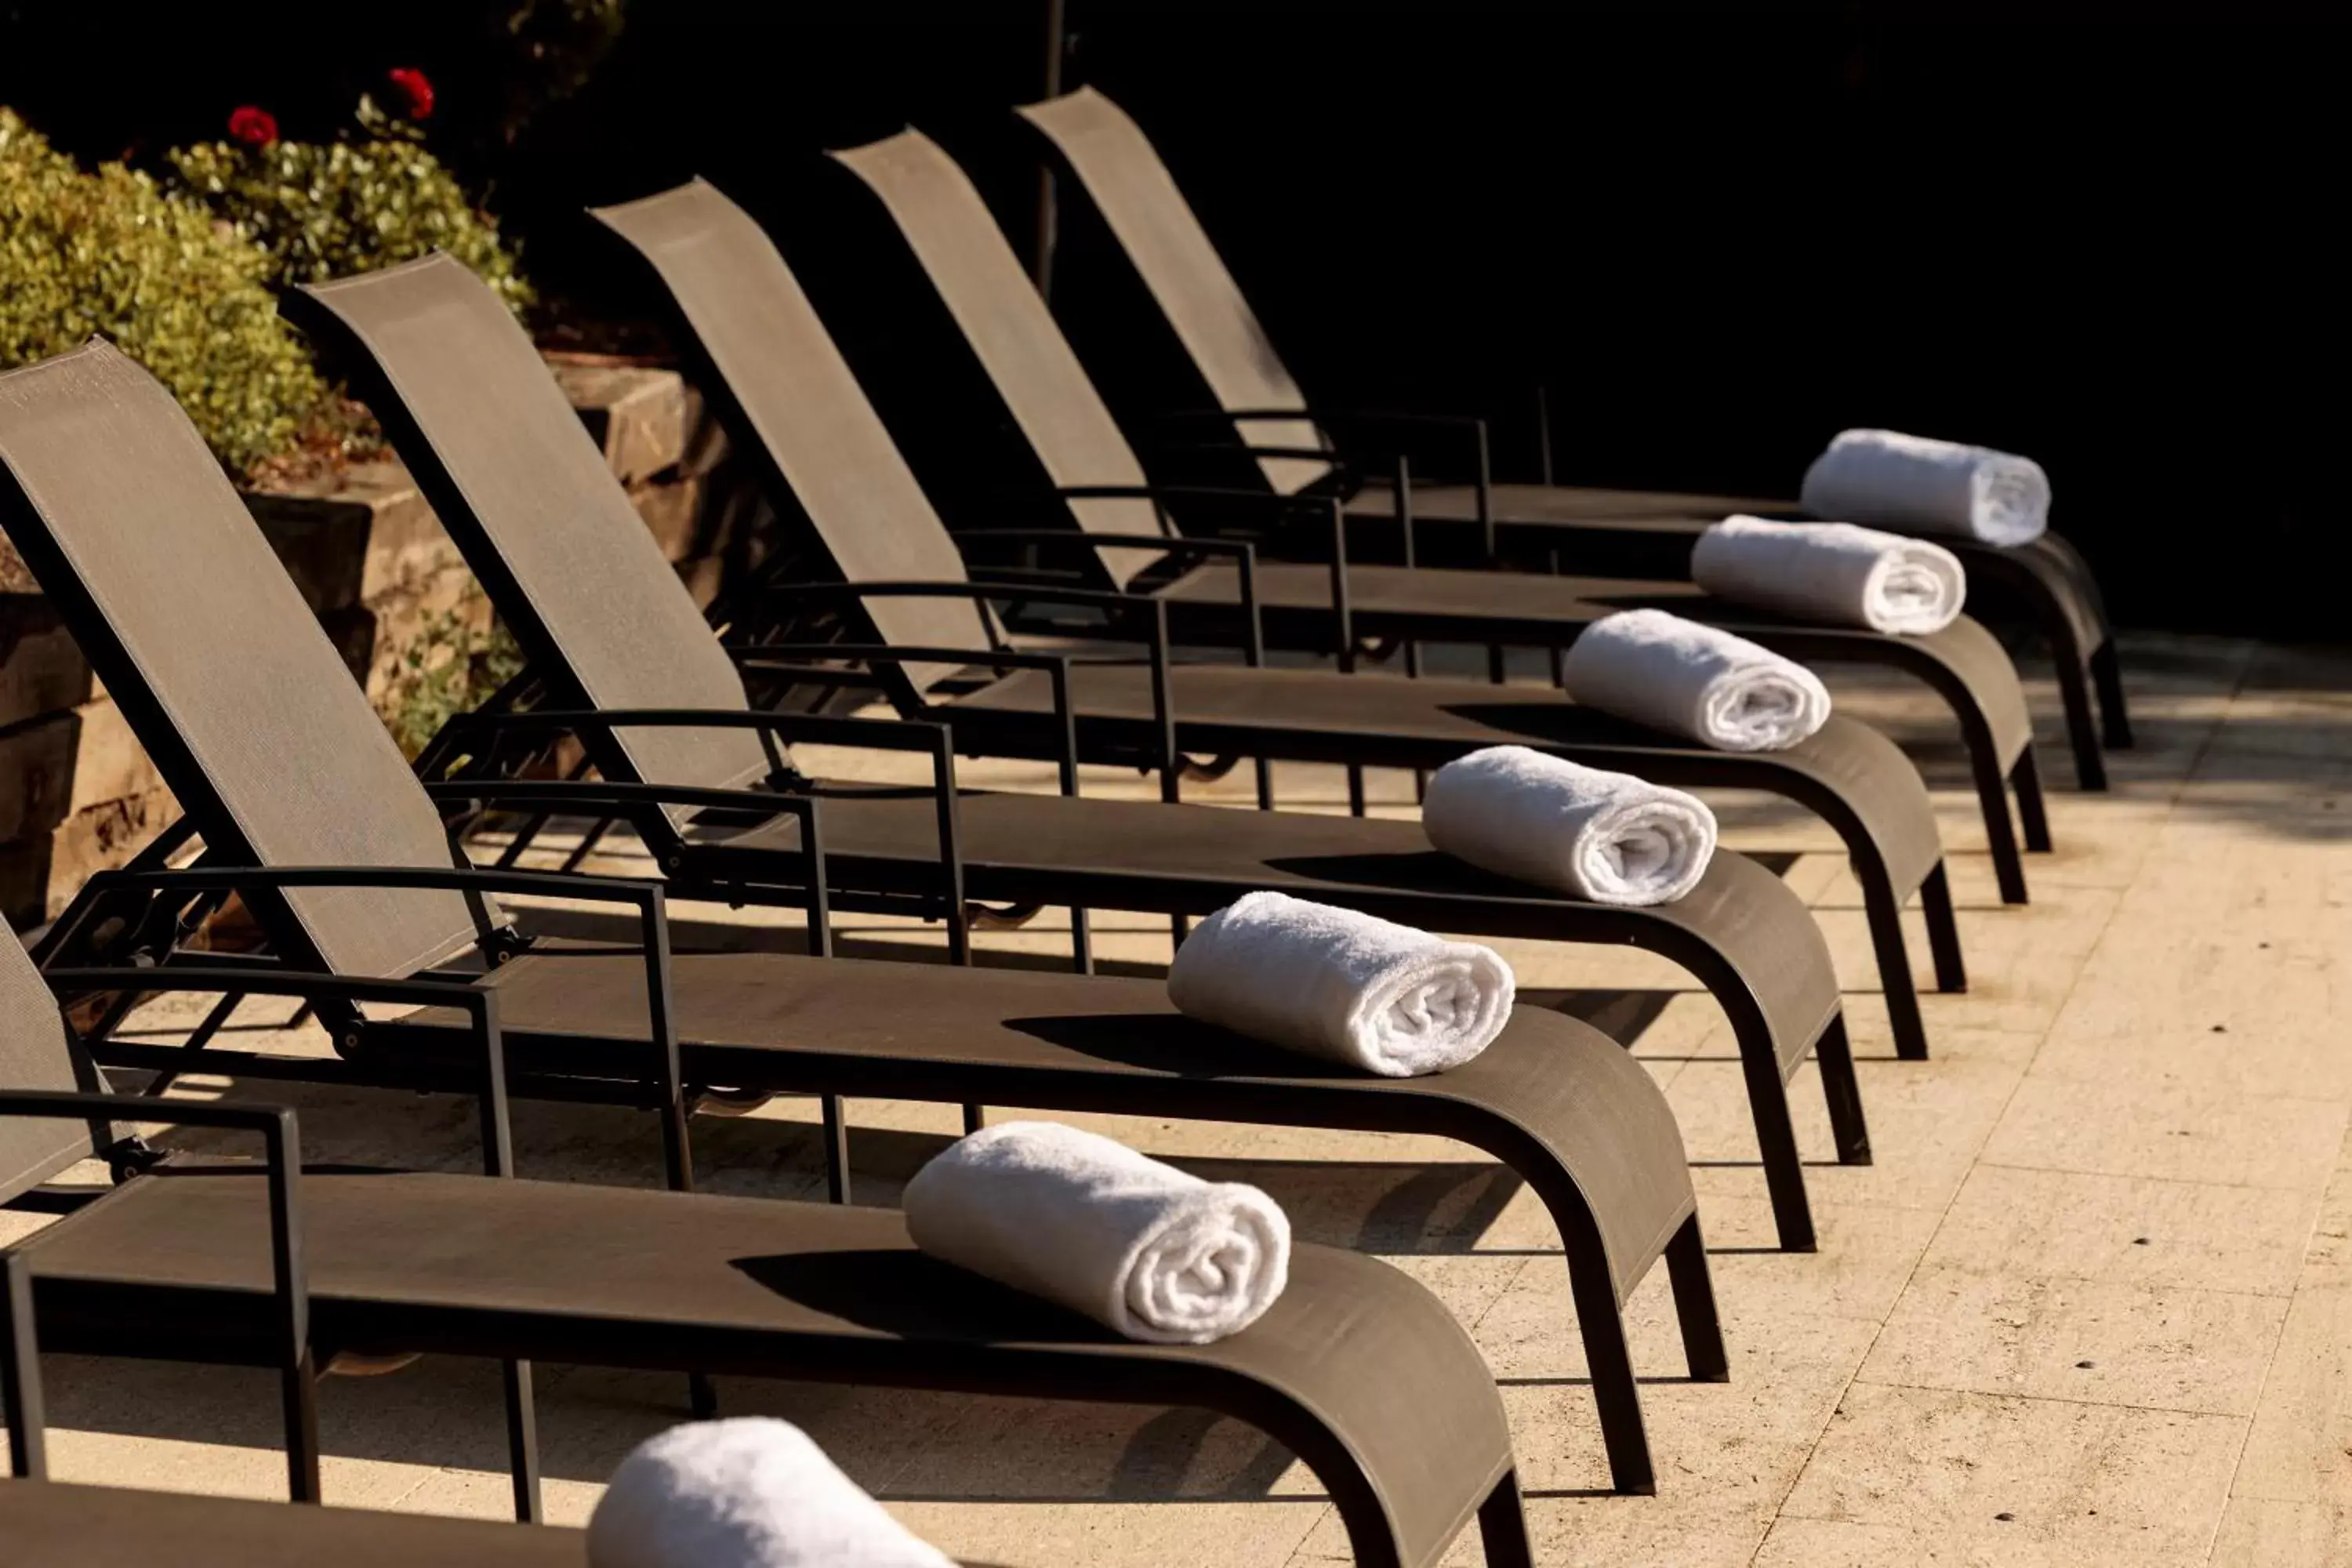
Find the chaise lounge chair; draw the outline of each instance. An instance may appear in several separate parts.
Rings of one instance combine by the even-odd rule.
[[[81,1156],[121,1154],[112,1121],[157,1121],[260,1133],[264,1170],[144,1159],[144,1171],[0,1255],[0,1384],[15,1480],[0,1483],[0,1522],[19,1510],[46,1468],[37,1351],[252,1364],[279,1375],[292,1498],[320,1500],[314,1371],[341,1351],[405,1351],[1210,1408],[1257,1426],[1298,1454],[1330,1489],[1360,1564],[1429,1565],[1475,1516],[1492,1561],[1530,1563],[1504,1410],[1476,1348],[1439,1300],[1388,1265],[1324,1247],[1297,1247],[1285,1295],[1247,1331],[1208,1347],[1149,1346],[1121,1340],[1070,1312],[924,1257],[891,1211],[513,1178],[498,993],[450,982],[370,983],[279,973],[262,988],[328,999],[458,1005],[480,1100],[487,1174],[303,1172],[292,1110],[77,1090],[99,1080],[24,950],[7,940],[0,956],[0,1202],[16,1196]],[[536,1435],[524,1363],[508,1418],[519,1515],[537,1515]],[[72,972],[74,984],[216,990],[254,977],[217,968],[174,976],[107,970]],[[48,1521],[91,1500],[35,1492],[29,1508]],[[168,1505],[122,1498],[120,1528]],[[434,1539],[422,1525],[388,1528],[383,1541]],[[545,1562],[524,1547],[488,1562]]]
[[[879,197],[1078,526],[1045,532],[1093,585],[1149,592],[1171,601],[1171,632],[1181,642],[1195,625],[1229,642],[1244,603],[1239,571],[1232,561],[1194,562],[1156,551],[1181,539],[1165,518],[1189,502],[1181,488],[1155,488],[968,176],[935,142],[914,130],[834,155]],[[1970,762],[1997,879],[2004,902],[2026,902],[2025,875],[2004,781],[2013,787],[2028,847],[2050,848],[2025,699],[2007,653],[1980,625],[1964,616],[1934,635],[1895,637],[1853,628],[1811,625],[1720,600],[1686,583],[1629,584],[1600,578],[1350,563],[1342,587],[1355,635],[1411,645],[1420,640],[1561,648],[1594,621],[1619,609],[1652,605],[1727,628],[1795,658],[1877,663],[1920,678],[1951,705]],[[1342,586],[1319,564],[1255,561],[1251,592],[1267,638],[1277,647],[1327,652],[1338,644],[1336,601]]]
[[[691,1185],[688,1115],[691,1085],[1413,1132],[1459,1139],[1503,1161],[1540,1195],[1559,1228],[1614,1482],[1631,1492],[1655,1485],[1621,1314],[1623,1300],[1662,1256],[1670,1270],[1691,1375],[1719,1381],[1726,1363],[1689,1174],[1673,1114],[1645,1069],[1598,1030],[1553,1012],[1523,1008],[1487,1052],[1455,1071],[1420,1079],[1377,1079],[1290,1057],[1180,1016],[1155,981],[750,953],[671,955],[660,884],[457,868],[433,797],[410,772],[187,418],[154,379],[101,341],[72,353],[0,375],[0,519],[189,816],[131,867],[94,876],[43,945],[45,965],[142,959],[169,984],[192,902],[235,889],[264,926],[281,962],[331,976],[410,976],[473,952],[491,965],[474,991],[497,999],[518,1093],[651,1105],[661,1117],[671,1186]],[[171,1052],[103,1037],[89,1046],[100,1065],[269,1076],[475,1093],[482,1056],[467,1013],[444,1005],[383,1018],[336,1001],[320,1012],[338,1047],[332,1059],[232,1059],[210,1042],[223,1012]],[[887,1340],[926,1329],[929,1279],[890,1215],[835,1207],[809,1234],[877,1253],[870,1268],[808,1279],[809,1306]],[[652,1309],[716,1312],[664,1329],[656,1364],[729,1371],[730,1311],[759,1324],[767,1297],[656,1241],[626,1271]],[[635,784],[520,784],[513,797],[579,813],[664,804],[797,813],[804,845],[797,886],[824,888],[819,803],[799,796]],[[619,904],[639,921],[638,946],[573,949],[526,942],[491,900],[516,892]],[[568,1247],[509,1289],[534,1314],[586,1293],[612,1256],[586,1216],[557,1207],[545,1226]],[[928,1380],[919,1345],[902,1363],[829,1328],[802,1344],[831,1375]],[[380,1220],[499,1240],[464,1213],[465,1199],[420,1177],[414,1204]],[[772,1205],[755,1204],[677,1227],[748,1255]],[[1425,1520],[1398,1528],[1410,1551],[1358,1542],[1368,1560],[1422,1562],[1442,1528]],[[420,1311],[471,1266],[447,1261],[401,1284]],[[769,732],[853,741],[856,723],[763,719]],[[379,1334],[381,1348],[434,1348],[430,1312]],[[198,831],[209,863],[189,871],[155,867]],[[1003,1364],[958,1345],[940,1379]],[[575,1347],[556,1339],[568,1360],[619,1352],[600,1340]],[[465,799],[509,799],[486,780],[456,786]],[[824,949],[823,898],[811,895],[811,938]],[[1349,1432],[1371,1454],[1391,1437]]]
[[[1017,110],[1066,161],[1161,310],[1223,418],[1235,422],[1267,485],[1279,494],[1344,494],[1351,517],[1395,536],[1394,488],[1349,472],[1331,435],[1350,422],[1395,418],[1473,437],[1476,483],[1411,488],[1410,519],[1444,559],[1483,565],[1507,560],[1654,578],[1686,578],[1689,548],[1705,526],[1731,511],[1792,515],[1793,502],[1556,486],[1490,483],[1485,427],[1480,420],[1330,414],[1310,406],[1158,154],[1134,121],[1115,102],[1089,87]],[[2104,789],[2105,773],[2091,703],[2095,688],[2110,747],[2132,743],[2114,647],[2100,592],[2080,553],[2055,533],[2013,547],[1938,537],[1965,562],[1972,581],[2024,605],[2053,647],[2081,787]]]
[[[1716,993],[1735,1025],[1783,1245],[1809,1247],[1813,1233],[1784,1087],[1810,1047],[1817,1052],[1841,1160],[1867,1161],[1868,1141],[1829,953],[1808,910],[1771,871],[1738,855],[1721,855],[1694,895],[1664,907],[1626,909],[1597,905],[1475,869],[1434,852],[1414,823],[960,790],[946,850],[952,897],[940,900],[942,842],[935,796],[925,791],[824,800],[826,894],[836,906],[939,915],[961,957],[963,899],[1129,909],[1191,918],[1266,887],[1449,932],[1640,945],[1685,964]],[[429,777],[463,757],[489,773],[502,744],[577,728],[606,778],[691,790],[734,789],[790,765],[732,668],[512,317],[470,271],[443,258],[300,290],[288,307],[368,398],[562,708],[455,719],[421,761]],[[806,900],[798,820],[773,813],[694,823],[647,807],[633,824],[678,896],[794,902]],[[1037,654],[1026,662],[1068,683],[1070,656]],[[1077,765],[1065,730],[1062,787],[1075,795]],[[1073,922],[1081,972],[1089,959],[1083,913]],[[745,659],[754,670],[774,668],[772,647]],[[714,710],[740,727],[713,729]]]
[[[1915,768],[1884,735],[1838,715],[1799,747],[1763,754],[1705,750],[1575,705],[1558,690],[1209,664],[1167,665],[1166,600],[1086,590],[978,583],[773,245],[751,219],[708,184],[700,182],[597,214],[655,273],[677,308],[706,391],[766,478],[780,507],[797,505],[844,584],[767,585],[743,618],[820,605],[860,614],[885,647],[953,650],[934,664],[900,663],[875,672],[890,700],[906,717],[950,722],[961,752],[1054,760],[1074,727],[1082,759],[1160,767],[1164,798],[1176,799],[1178,752],[1425,769],[1493,744],[1519,743],[1683,787],[1752,788],[1782,795],[1821,815],[1843,837],[1860,883],[1899,1054],[1923,1058],[1927,1047],[1898,911],[1918,891],[1942,988],[1966,984],[1932,805]],[[1071,603],[1135,623],[1091,623],[1091,633],[1148,641],[1150,661],[1072,666],[1066,708],[1045,673],[1027,669],[957,692],[945,684],[1004,647],[992,605]]]

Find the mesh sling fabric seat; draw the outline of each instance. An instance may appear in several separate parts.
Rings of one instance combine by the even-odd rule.
[[[299,1500],[319,1499],[314,1372],[339,1352],[405,1351],[1206,1408],[1251,1423],[1293,1449],[1331,1489],[1359,1563],[1423,1568],[1475,1518],[1499,1561],[1529,1563],[1505,1412],[1477,1350],[1441,1301],[1388,1264],[1309,1243],[1295,1249],[1289,1289],[1249,1330],[1207,1347],[1147,1347],[1056,1307],[919,1254],[896,1211],[443,1173],[303,1172],[292,1111],[106,1095],[18,1092],[17,1079],[92,1081],[56,1003],[21,946],[0,942],[0,1124],[21,1147],[29,1129],[54,1152],[87,1154],[111,1146],[85,1116],[274,1128],[266,1173],[162,1161],[5,1251],[0,1344],[13,1472],[37,1483],[43,1471],[37,1350],[275,1366],[286,1380],[289,1479]],[[498,1007],[470,1010],[488,1163],[504,1167],[512,1149],[499,1059]],[[520,1511],[536,1513],[535,1440],[526,1394],[509,1414]],[[538,1546],[489,1533],[447,1541],[498,1563],[549,1562]],[[0,1483],[0,1522],[17,1503],[42,1530],[80,1500],[25,1500],[15,1480]],[[166,988],[170,976],[99,970],[79,977]],[[279,1537],[248,1519],[223,1521],[267,1552]],[[236,982],[234,970],[187,971],[207,989]],[[121,1528],[165,1505],[125,1500]],[[403,1528],[421,1549],[435,1540],[422,1525]]]
[[[1236,426],[1245,445],[1266,448],[1255,466],[1277,493],[1352,489],[1336,448],[1157,152],[1120,106],[1090,87],[1017,110],[1047,139],[1077,178],[1161,311],[1219,410],[1244,417]],[[1498,559],[1642,577],[1686,578],[1689,547],[1706,524],[1735,510],[1790,516],[1792,502],[1546,485],[1412,486],[1414,531],[1440,558],[1487,565]],[[2054,650],[2078,778],[2084,788],[2105,788],[2105,770],[2091,708],[2095,689],[2111,746],[2131,743],[2114,647],[2098,586],[2078,552],[2054,533],[2019,547],[1938,537],[1965,562],[1972,584],[2023,608]],[[1371,480],[1347,499],[1351,516],[1394,537],[1393,486]]]
[[[1810,1048],[1817,1051],[1841,1159],[1866,1160],[1868,1141],[1829,953],[1807,909],[1779,878],[1752,859],[1723,854],[1691,897],[1649,910],[1601,907],[1480,871],[1434,852],[1413,823],[960,790],[957,805],[958,885],[972,899],[1202,915],[1265,887],[1441,931],[1640,945],[1683,963],[1710,987],[1734,1021],[1784,1245],[1810,1247],[1812,1231],[1784,1089]],[[523,334],[476,278],[445,258],[306,289],[299,314],[365,392],[533,660],[588,710],[745,708],[745,690]],[[937,882],[939,843],[929,800],[853,795],[824,801],[827,883],[836,906],[885,908]],[[636,826],[675,890],[733,899],[787,881],[797,871],[802,828],[794,818],[711,827],[644,812]],[[601,756],[609,773],[675,787],[721,784],[736,759],[651,743],[623,726]],[[488,717],[451,726],[454,749],[501,727]]]
[[[1680,786],[1760,789],[1792,800],[1822,816],[1842,837],[1861,885],[1898,1053],[1921,1058],[1927,1044],[1898,911],[1916,890],[1927,918],[1939,984],[1959,990],[1965,979],[1932,805],[1916,768],[1883,734],[1835,714],[1814,737],[1784,752],[1740,754],[1699,748],[1575,705],[1556,689],[1185,662],[1167,671],[1167,703],[1157,703],[1159,670],[1132,663],[1073,666],[1068,703],[1081,755],[1108,763],[1162,758],[1169,752],[1427,769],[1486,746],[1517,742]],[[699,383],[769,479],[779,505],[795,505],[847,586],[836,593],[770,584],[769,595],[788,605],[816,597],[859,611],[884,645],[955,650],[965,665],[983,665],[1001,640],[986,600],[1051,600],[1069,593],[972,583],[956,546],[772,242],[739,207],[702,181],[596,214],[653,272],[683,319],[683,341],[704,372]],[[963,752],[1054,759],[1067,739],[1048,676],[1026,669],[960,693],[940,689],[954,666],[904,663],[877,669],[877,680],[904,715],[949,722]]]
[[[1431,1133],[1463,1139],[1511,1166],[1559,1222],[1615,1482],[1633,1491],[1654,1484],[1621,1309],[1661,1257],[1674,1282],[1692,1375],[1718,1380],[1726,1367],[1689,1175],[1673,1114],[1645,1069],[1601,1032],[1560,1015],[1528,1008],[1464,1071],[1424,1079],[1376,1079],[1275,1054],[1171,1014],[1162,986],[1148,981],[747,953],[673,958],[655,885],[521,875],[524,890],[624,902],[642,910],[644,950],[522,948],[467,993],[496,998],[519,1090],[660,1106],[677,1185],[691,1183],[682,1110],[684,1083]],[[364,971],[346,957],[515,948],[478,894],[517,885],[518,873],[454,873],[439,817],[186,418],[157,383],[109,345],[100,343],[0,377],[0,503],[10,532],[217,861],[262,921],[285,961],[332,975],[414,973],[404,956]],[[339,1047],[335,1058],[237,1062],[234,1072],[473,1091],[480,1069],[467,1016],[442,1005],[390,1018],[324,1009]],[[193,875],[137,868],[100,874],[58,923],[69,935],[121,892],[185,888]],[[877,1265],[872,1298],[823,1300],[891,1341],[920,1324],[883,1311],[903,1260]],[[904,1252],[872,1211],[833,1210],[845,1246]],[[899,1364],[819,1328],[839,1375],[879,1376]],[[413,893],[402,898],[315,900],[304,876]],[[418,1187],[414,1225],[465,1233],[436,1188]],[[724,1372],[728,1338],[695,1332],[689,1366]],[[766,1300],[708,1273],[696,1289],[716,1302]],[[138,1046],[100,1039],[99,1061],[156,1067]],[[168,1054],[173,1071],[226,1059],[214,1045]],[[1398,1559],[1420,1562],[1435,1529],[1415,1524]],[[289,755],[314,761],[308,777],[284,772]],[[1072,1375],[1125,1386],[1109,1369]],[[274,858],[287,844],[303,850],[299,866]],[[649,1290],[672,1269],[639,1268]],[[425,1344],[406,1327],[385,1342]],[[38,1170],[38,1151],[11,1163]]]
[[[2000,888],[2006,902],[2026,901],[2025,876],[2004,781],[2012,782],[2029,847],[2049,847],[2026,702],[2008,655],[1981,626],[1965,616],[1938,633],[1911,637],[1809,624],[1717,599],[1685,582],[1613,582],[1603,578],[1354,563],[1345,564],[1348,617],[1356,635],[1406,643],[1422,640],[1562,647],[1596,619],[1622,608],[1654,605],[1728,628],[1797,658],[1872,661],[1918,676],[1951,705],[1969,756]],[[1173,536],[1159,501],[1181,508],[1183,489],[1156,489],[969,177],[935,142],[914,130],[834,155],[879,198],[1080,529],[1124,541]],[[1169,599],[1174,632],[1202,622],[1228,639],[1244,604],[1241,571],[1234,561],[1172,562],[1122,542],[1063,551],[1102,585],[1125,589],[1177,574],[1150,591]],[[1334,574],[1323,565],[1256,562],[1252,594],[1267,641],[1278,647],[1328,653],[1339,637]]]

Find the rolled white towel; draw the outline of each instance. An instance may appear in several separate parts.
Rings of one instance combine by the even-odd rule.
[[[1958,558],[1938,544],[1842,522],[1780,522],[1735,514],[1708,528],[1693,550],[1692,579],[1713,595],[1808,621],[1862,627],[1887,634],[1927,634],[1943,630],[1959,615],[1965,596],[1966,575]]]
[[[1987,448],[1884,430],[1851,429],[1840,433],[1811,465],[1802,482],[1801,503],[1816,515],[1977,539],[1999,545],[2022,544],[2044,532],[2052,498],[2049,481],[2040,466],[2028,458]]]
[[[1594,902],[1634,906],[1665,903],[1685,896],[1701,881],[1716,847],[1717,826],[1709,807],[1691,795],[1625,774],[1588,767],[1517,745],[1484,749],[1443,766],[1429,781],[1423,806],[1423,826],[1434,847],[1485,869],[1568,891]]]
[[[640,1444],[620,1464],[592,1515],[585,1545],[589,1568],[955,1568],[950,1558],[913,1535],[838,1469],[812,1439],[788,1422],[768,1417],[740,1417],[677,1426]]]
[[[923,1252],[1087,1315],[1129,1339],[1154,1343],[1205,1344],[1242,1331],[1276,1302],[1286,1284],[1291,1234],[1286,1215],[1265,1193],[1248,1184],[1208,1182],[1100,1137],[1056,1122],[1004,1122],[961,1139],[919,1170],[904,1190],[902,1204],[909,1234]]]
[[[1746,752],[1786,749],[1814,734],[1830,716],[1830,697],[1819,679],[1804,667],[1727,632],[1652,608],[1614,613],[1591,625],[1570,647],[1562,667],[1565,689],[1580,703],[1726,750]]]
[[[1514,973],[1499,954],[1483,945],[1455,942],[1373,917],[1266,891],[1253,892],[1204,920],[1179,948],[1166,981],[1170,998],[1183,1014],[1269,1043],[1391,1077],[1418,1076],[1456,1067],[1485,1050],[1507,1022],[1515,992]]]

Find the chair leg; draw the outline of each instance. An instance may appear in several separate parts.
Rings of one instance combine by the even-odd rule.
[[[1360,818],[1366,815],[1365,778],[1363,769],[1360,764],[1350,763],[1346,766],[1349,816]]]
[[[1782,1251],[1811,1252],[1817,1249],[1817,1240],[1784,1087],[1754,1107],[1765,1177]]]
[[[1487,1568],[1534,1568],[1534,1559],[1517,1472],[1512,1469],[1500,1478],[1480,1507],[1477,1517],[1483,1559]]]
[[[820,1097],[822,1132],[825,1161],[828,1202],[836,1205],[848,1205],[852,1200],[851,1170],[845,1108],[841,1096],[827,1094]]]
[[[1866,914],[1898,1057],[1906,1059],[1926,1059],[1928,1054],[1927,1036],[1900,920],[1900,904],[1882,868],[1857,856],[1853,862],[1864,892]]]
[[[1255,787],[1257,808],[1263,811],[1271,811],[1276,807],[1272,760],[1263,756],[1255,759]]]
[[[46,1422],[29,1268],[22,1256],[0,1259],[0,1411],[10,1449],[10,1476],[16,1479],[42,1480],[47,1479]]]
[[[962,1125],[964,1134],[968,1136],[982,1131],[985,1126],[985,1107],[969,1103],[962,1106]]]
[[[1989,742],[1969,747],[1971,771],[1987,834],[1989,849],[2002,902],[2022,906],[2029,901],[2021,857],[2011,813],[2006,780]]]
[[[2087,664],[2075,642],[2070,626],[2053,630],[2051,639],[2054,663],[2079,788],[2100,793],[2108,787],[2100,737],[2095,721]]]
[[[1921,884],[1920,896],[1938,991],[1947,994],[1966,993],[1968,984],[1958,930],[1945,866],[1939,861]]]
[[[507,1360],[501,1363],[502,1390],[505,1406],[515,1519],[525,1523],[539,1523],[543,1517],[531,1365],[528,1361]]]
[[[1070,910],[1072,925],[1072,953],[1074,973],[1091,976],[1094,970],[1088,910],[1074,908]]]
[[[318,1376],[312,1353],[306,1346],[296,1364],[280,1368],[281,1395],[288,1441],[288,1461],[290,1498],[296,1503],[318,1504],[322,1499],[316,1394]]]
[[[719,1412],[719,1403],[715,1383],[707,1373],[690,1373],[688,1376],[689,1410],[696,1420],[708,1420],[715,1418]]]
[[[1620,1493],[1648,1496],[1655,1492],[1655,1478],[1621,1309],[1596,1230],[1563,1238],[1569,1249],[1568,1267],[1580,1338],[1584,1347],[1613,1488]]]
[[[2015,795],[2026,849],[2032,853],[2050,853],[2053,847],[2036,755],[2029,742],[2011,772],[2011,784]]]
[[[1727,1354],[1723,1340],[1717,1306],[1697,1215],[1694,1213],[1668,1244],[1664,1253],[1689,1373],[1696,1382],[1726,1382],[1729,1380]]]
[[[1746,1021],[1733,1017],[1744,1077],[1780,1247],[1784,1251],[1808,1252],[1815,1249],[1816,1238],[1783,1078],[1770,1032],[1759,1014]]]
[[[2116,647],[2111,634],[2089,658],[2090,671],[2096,687],[2105,743],[2109,748],[2126,750],[2133,748],[2135,741],[2126,709]]]
[[[1873,1163],[1868,1131],[1844,1016],[1841,1010],[1816,1044],[1815,1052],[1840,1163],[1864,1166]]]

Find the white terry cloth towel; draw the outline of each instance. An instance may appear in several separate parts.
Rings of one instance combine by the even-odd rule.
[[[1420,1076],[1456,1067],[1483,1052],[1509,1020],[1516,978],[1502,956],[1484,945],[1455,942],[1368,915],[1265,891],[1253,892],[1205,919],[1179,948],[1166,981],[1171,1002],[1183,1014],[1277,1046],[1391,1077]]]
[[[1826,688],[1808,668],[1735,635],[1658,610],[1621,611],[1593,623],[1570,645],[1562,668],[1565,689],[1577,702],[1727,751],[1750,752],[1786,749],[1812,735],[1828,719],[1832,706]]]
[[[1486,748],[1443,766],[1429,781],[1423,806],[1423,829],[1435,848],[1486,870],[1559,889],[1597,903],[1637,907],[1669,902],[1687,895],[1701,880],[1715,851],[1718,826],[1708,806],[1687,794],[1625,774],[1590,767],[1519,746]]]
[[[1987,448],[1884,430],[1851,429],[1840,433],[1809,468],[1801,490],[1803,508],[1818,516],[1848,519],[1914,531],[1971,537],[1997,545],[2024,544],[2045,531],[2052,498],[2049,480],[2040,466],[2028,458]]]
[[[1958,557],[1937,543],[1841,522],[1778,522],[1737,513],[1710,527],[1700,538],[1691,556],[1692,579],[1713,595],[1811,623],[1857,626],[1889,635],[1924,635],[1943,630],[1959,615],[1965,598],[1966,574]]]
[[[968,1135],[927,1163],[908,1183],[901,1198],[908,1228],[917,1246],[928,1254],[1087,1315],[1129,1339],[1153,1343],[1203,1344],[1240,1332],[1269,1309],[1286,1286],[1291,1238],[1286,1215],[1255,1185],[1208,1182],[1102,1137],[1058,1123],[1012,1121]]]
[[[620,1464],[592,1515],[586,1542],[588,1568],[955,1568],[951,1559],[910,1533],[836,1468],[813,1439],[788,1422],[768,1417],[740,1417],[677,1426],[639,1445]]]

